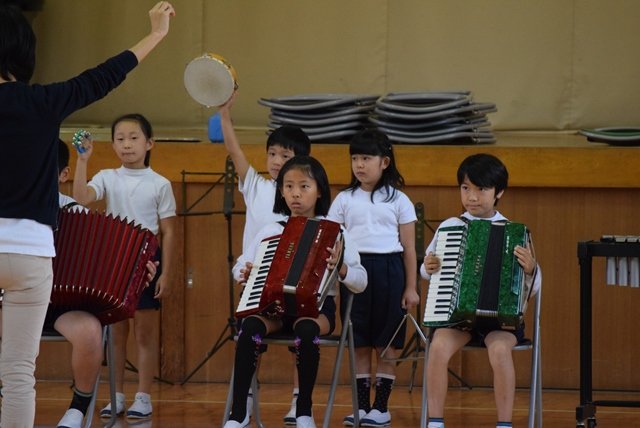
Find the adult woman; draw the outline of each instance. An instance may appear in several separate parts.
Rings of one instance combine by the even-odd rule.
[[[129,49],[67,81],[48,85],[28,85],[35,66],[35,35],[20,11],[10,6],[0,5],[0,143],[3,154],[0,172],[0,248],[0,287],[5,290],[2,315],[3,335],[0,363],[0,374],[3,386],[3,395],[0,425],[5,428],[33,426],[35,409],[34,371],[42,327],[48,304],[52,282],[51,259],[54,255],[53,236],[58,208],[57,151],[59,128],[63,120],[73,112],[103,97],[122,82],[126,76],[168,33],[170,17],[176,14],[171,4],[163,1],[156,4],[149,12],[151,32]]]

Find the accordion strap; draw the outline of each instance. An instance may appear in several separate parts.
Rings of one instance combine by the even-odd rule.
[[[64,209],[68,209],[74,206],[80,205],[79,204],[79,203],[75,201],[72,201],[60,208]]]

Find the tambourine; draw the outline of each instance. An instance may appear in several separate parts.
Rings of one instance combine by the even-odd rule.
[[[186,67],[184,74],[184,84],[187,91],[192,98],[199,103],[208,107],[215,106],[219,106],[227,102],[233,93],[238,87],[236,70],[222,56],[210,53],[208,53],[192,60]]]

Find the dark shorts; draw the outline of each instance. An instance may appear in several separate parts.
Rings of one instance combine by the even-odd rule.
[[[327,296],[321,309],[319,312],[327,317],[330,327],[330,331],[327,333],[330,334],[335,330],[335,319],[336,307],[335,300],[333,296]],[[299,318],[295,317],[283,317],[283,326],[281,331],[284,333],[293,333],[293,327],[295,323]]]
[[[401,322],[406,312],[401,306],[405,285],[405,274],[402,253],[395,253],[391,254],[360,254],[361,263],[368,273],[368,285],[362,293],[355,294],[351,314],[354,336],[355,347],[368,347],[383,348],[387,346]],[[391,344],[395,349],[401,349],[404,345],[407,326],[403,325]],[[341,300],[341,314],[345,309],[342,303],[347,303],[344,296]]]
[[[319,314],[324,314],[327,318],[330,326],[330,330],[327,335],[331,334],[335,329],[336,321],[336,306],[334,296],[327,296],[321,309]],[[295,317],[286,316],[282,318],[283,325],[281,330],[272,334],[273,337],[284,336],[291,336],[293,333],[293,327],[295,323],[299,318]],[[259,353],[264,353],[267,349],[267,344],[260,344]],[[238,330],[241,329],[243,319],[238,319]],[[295,347],[289,347],[289,351],[295,353]]]
[[[58,318],[62,315],[68,311],[64,310],[52,310],[50,305],[46,314],[44,323],[43,328],[43,334],[51,336],[54,335],[59,335],[60,333],[55,330],[54,325]]]
[[[156,291],[156,284],[162,272],[161,251],[159,247],[151,260],[160,262],[157,268],[157,271],[155,276],[149,284],[143,291],[140,298],[137,308],[138,310],[151,309],[159,309],[161,306],[160,299],[156,299],[154,296]]]
[[[517,344],[521,344],[525,340],[524,331],[524,323],[516,329],[508,329],[500,328],[492,319],[484,320],[481,318],[476,319],[476,325],[471,329],[453,327],[464,331],[468,331],[471,335],[471,338],[467,345],[484,347],[485,345],[484,340],[490,332],[499,330],[511,333],[516,337]],[[432,335],[435,329],[432,329]]]

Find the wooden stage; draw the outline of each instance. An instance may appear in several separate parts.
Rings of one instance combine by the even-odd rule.
[[[150,428],[181,428],[220,427],[227,391],[227,383],[188,383],[182,386],[157,383],[153,387],[152,398],[154,406],[154,416],[149,420],[129,424],[121,416],[115,426],[119,428],[129,427]],[[448,393],[445,416],[448,428],[477,427],[495,427],[495,410],[492,390],[485,388],[462,389],[453,386]],[[54,427],[68,406],[71,395],[70,384],[66,382],[42,381],[37,383],[37,402],[36,427]],[[543,423],[546,428],[575,427],[575,408],[579,400],[578,391],[554,390],[544,390],[543,395]],[[409,393],[407,386],[398,386],[393,391],[390,402],[393,428],[417,428],[420,421],[421,391],[418,387]],[[261,413],[265,427],[283,427],[282,418],[288,410],[290,402],[290,386],[285,384],[263,384],[261,388],[262,400]],[[626,408],[599,408],[597,414],[598,427],[636,426],[640,417],[640,409]],[[342,418],[350,412],[350,389],[347,385],[339,387],[332,415],[332,427],[342,427]],[[514,427],[525,427],[527,423],[528,407],[528,390],[518,389],[516,397],[514,415]],[[316,424],[320,426],[325,408],[324,404],[328,391],[327,385],[319,385],[314,392],[316,417]],[[613,399],[636,400],[640,398],[640,393],[597,393],[593,396],[599,399]],[[108,399],[108,385],[102,384],[97,404],[101,407]],[[135,392],[135,384],[130,383],[125,386],[127,397],[132,398]],[[92,427],[105,426],[95,414]]]

